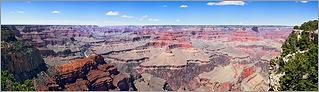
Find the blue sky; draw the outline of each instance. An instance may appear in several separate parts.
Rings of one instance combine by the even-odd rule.
[[[274,2],[250,1],[246,2],[240,1],[221,1],[209,2],[205,1],[191,2],[175,2],[171,1],[167,2],[93,2],[84,1],[64,2],[51,2],[47,1],[37,2],[20,2],[16,1],[14,2],[2,2],[1,11],[1,24],[58,24],[69,25],[73,24],[116,25],[148,25],[146,24],[155,25],[168,25],[172,24],[176,25],[180,24],[195,25],[265,25],[300,25],[302,22],[310,20],[318,19],[318,2],[314,1],[303,2],[291,1]]]

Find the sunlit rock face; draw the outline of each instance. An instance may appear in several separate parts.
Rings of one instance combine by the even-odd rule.
[[[106,64],[103,57],[102,57],[98,55],[93,55],[86,58],[74,60],[72,63],[68,64],[63,64],[56,67],[55,68],[57,71],[57,75],[53,76],[50,76],[54,78],[52,82],[48,82],[45,84],[40,86],[41,90],[50,90],[54,89],[63,90],[76,91],[83,90],[81,91],[93,90],[97,90],[101,91],[106,90],[135,90],[131,85],[131,77],[126,73],[122,73],[117,70],[117,68],[110,64]]]

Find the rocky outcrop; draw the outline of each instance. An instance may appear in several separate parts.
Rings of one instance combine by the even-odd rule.
[[[241,76],[242,79],[244,79],[253,74],[254,72],[255,74],[256,69],[253,65],[252,67],[245,68],[242,73]]]
[[[114,85],[118,87],[120,91],[130,90],[128,89],[130,89],[129,78],[128,80],[129,76],[130,75],[123,73],[121,73],[115,76],[114,77],[112,82],[113,84]]]
[[[39,53],[38,49],[37,49],[32,46],[28,44],[27,44],[17,41],[13,42],[1,42],[1,69],[7,70],[12,73],[17,81],[22,81],[27,79],[31,79],[36,76],[36,75],[42,71],[44,71],[47,69],[46,65],[44,61]]]
[[[137,90],[142,91],[170,91],[172,90],[169,85],[165,80],[154,76],[150,74],[144,73],[145,74],[141,74],[141,77],[134,81],[135,87],[136,85]]]
[[[39,53],[44,57],[49,56],[55,56],[56,54],[53,50],[47,49],[37,48],[39,49]]]
[[[114,68],[114,66],[109,64],[102,64],[104,65],[100,65],[96,68],[98,68],[98,70],[100,70],[104,72],[108,72],[108,70],[113,70],[109,68]],[[116,68],[115,67],[115,69],[116,69]],[[111,73],[110,72],[110,74],[111,74]]]
[[[78,78],[84,78],[85,76],[90,70],[95,69],[96,69],[99,64],[105,64],[105,63],[102,56],[101,56],[94,55],[87,58],[76,60],[72,62],[74,63],[69,64],[65,64],[58,66],[57,67],[59,73],[59,77],[60,83],[67,83],[76,82],[74,81]]]
[[[72,41],[72,38],[77,37],[89,37],[91,36],[90,32],[84,31],[83,32],[83,28],[89,27],[91,26],[78,26],[64,25],[66,26],[58,25],[60,26],[52,25],[14,25],[16,26],[10,25],[4,25],[10,29],[15,30],[17,31],[15,32],[20,34],[16,36],[22,41],[30,43],[34,46],[39,47],[44,47],[49,44],[55,45],[53,44],[59,44],[61,45]]]
[[[75,91],[73,90],[82,91],[88,91],[89,90],[88,86],[87,86],[89,82],[86,80],[81,79],[77,79],[76,82],[68,85],[65,85],[66,89],[64,90],[71,91]]]
[[[197,76],[201,73],[210,71],[214,69],[216,65],[215,65],[211,62],[206,64],[200,64],[192,63],[186,64],[188,65],[184,67],[179,69],[169,69],[165,68],[153,69],[142,69],[144,73],[148,73],[153,75],[156,77],[166,80],[166,81],[170,86],[172,90],[177,90],[181,88],[182,87],[186,88],[185,89],[193,90],[195,89],[191,89],[193,85],[191,80]]]
[[[109,77],[109,73],[107,72],[106,72],[99,70],[92,70],[88,73],[87,78],[90,84],[90,89],[99,90],[101,91],[110,89],[113,85],[110,84],[111,81],[112,83],[112,79],[113,78]]]
[[[58,66],[56,66],[57,74],[57,75],[53,77],[55,78],[55,82],[50,82],[42,84],[42,86],[37,86],[42,88],[37,90],[58,90],[60,89],[55,89],[57,88],[61,88],[60,90],[61,90],[76,91],[95,90],[99,91],[112,90],[121,90],[125,91],[132,90],[137,90],[133,88],[132,87],[131,75],[130,77],[129,74],[119,72],[116,67],[110,64],[106,64],[103,57],[99,55],[91,55],[89,57],[72,61],[73,62],[69,64],[65,64]],[[55,86],[58,85],[58,87]]]
[[[52,77],[46,76],[42,75],[44,76],[40,76],[39,78],[35,79],[36,87],[37,90],[46,91],[53,90],[57,90],[55,91],[61,90],[61,88],[57,83],[56,79]]]

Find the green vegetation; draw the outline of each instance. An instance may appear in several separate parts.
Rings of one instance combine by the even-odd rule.
[[[312,20],[314,21],[310,21],[303,23],[300,27],[300,29],[303,30],[308,31],[306,32],[317,30],[318,28],[318,20]]]
[[[282,53],[281,57],[277,57],[274,61],[280,66],[279,72],[284,72],[285,74],[284,76],[280,78],[280,86],[279,90],[287,90],[292,91],[296,90],[301,91],[307,90],[308,91],[317,91],[318,89],[318,57],[318,49],[317,40],[318,34],[314,31],[318,29],[318,20],[313,20],[315,21],[311,21],[303,23],[300,27],[296,26],[293,28],[296,30],[303,30],[300,34],[296,31],[291,33],[288,38],[282,46],[283,53]],[[283,57],[286,57],[288,60],[288,62],[284,62]],[[287,55],[292,55],[288,58]],[[298,40],[298,35],[300,35],[300,37]]]
[[[35,88],[31,80],[25,80],[24,82],[20,83],[16,82],[14,78],[13,74],[12,74],[5,70],[6,71],[1,71],[1,90],[4,91],[34,91],[35,89]]]
[[[283,47],[281,47],[283,51],[281,56],[286,56],[287,55],[295,52],[298,51],[297,42],[297,34],[295,33],[291,33],[285,42],[282,46]]]
[[[24,53],[23,55],[31,55],[32,52],[30,51],[35,50],[30,44],[26,44],[17,40],[15,37],[18,34],[11,30],[10,29],[5,27],[1,27],[1,49],[2,53]],[[1,63],[2,63],[1,76],[1,90],[4,91],[31,91],[35,90],[35,88],[31,80],[25,80],[22,82],[17,82],[13,74],[11,74],[7,69],[6,71],[5,61],[2,59],[5,59],[2,54]]]
[[[18,34],[6,27],[1,27],[1,41],[11,42],[12,41],[17,41],[17,38],[16,40],[15,35]]]
[[[299,25],[298,27],[297,25],[292,28],[294,29],[299,29]]]

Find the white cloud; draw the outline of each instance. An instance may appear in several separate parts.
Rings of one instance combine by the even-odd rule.
[[[207,4],[208,6],[212,6],[216,4],[215,2],[208,2]]]
[[[53,14],[59,14],[61,12],[59,11],[55,11],[57,10],[50,12]]]
[[[189,6],[187,5],[182,5],[179,7],[183,8],[187,8]]]
[[[150,21],[159,21],[159,19],[149,17],[149,15],[144,15],[139,18],[137,19],[140,21],[145,21],[143,20]]]
[[[115,16],[119,15],[119,12],[117,11],[110,11],[106,13],[106,15],[111,16]]]
[[[20,14],[25,13],[24,11],[18,11],[16,12]]]
[[[159,21],[159,19],[149,18],[148,17],[148,21]]]
[[[147,18],[149,16],[147,15],[143,15],[142,18]]]
[[[128,19],[135,18],[134,16],[124,15],[120,16],[124,18],[130,18]]]
[[[245,2],[243,1],[223,1],[219,2],[208,2],[207,4],[208,6],[219,5],[241,5],[241,6],[245,5]]]
[[[302,3],[307,3],[309,1],[299,1]]]
[[[139,21],[143,21],[144,19],[148,18],[148,15],[143,15],[140,19],[139,17]]]
[[[181,21],[178,19],[174,21],[179,22]]]

